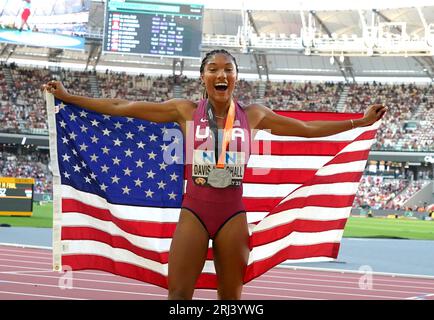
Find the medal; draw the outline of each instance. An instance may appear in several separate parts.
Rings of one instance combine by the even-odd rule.
[[[223,168],[214,168],[209,172],[208,179],[208,184],[213,187],[216,188],[225,188],[231,185],[232,183],[232,178],[231,173],[227,170]]]
[[[225,169],[225,163],[226,151],[228,147],[230,139],[230,135],[233,125],[235,117],[235,105],[233,101],[231,101],[226,120],[224,130],[223,139],[221,147],[221,153],[218,157],[218,147],[216,147],[216,151],[215,153],[216,159],[216,163],[215,167],[210,170],[207,177],[206,183],[210,186],[217,188],[225,188],[232,185],[232,176],[231,172]],[[218,132],[218,127],[213,115],[212,107],[208,101],[207,112],[210,129],[213,133],[216,140],[215,145],[217,146],[219,145]],[[197,178],[192,180],[194,180],[196,184],[204,186],[205,182]]]

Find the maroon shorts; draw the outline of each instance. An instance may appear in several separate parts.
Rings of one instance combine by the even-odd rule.
[[[186,209],[194,214],[199,220],[208,232],[210,238],[214,239],[218,232],[223,226],[227,222],[233,217],[240,213],[245,213],[245,208],[241,198],[237,201],[225,202],[215,202],[196,199],[185,194],[182,204],[182,208]]]

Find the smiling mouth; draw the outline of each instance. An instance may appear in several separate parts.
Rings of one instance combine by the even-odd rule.
[[[217,84],[216,86],[215,84],[215,89],[218,91],[226,91],[228,87],[226,84]]]

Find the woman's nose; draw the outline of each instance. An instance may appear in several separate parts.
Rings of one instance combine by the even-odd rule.
[[[217,73],[217,79],[226,79],[226,74],[224,70],[218,70]]]

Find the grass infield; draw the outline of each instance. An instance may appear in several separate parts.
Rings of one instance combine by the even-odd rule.
[[[429,221],[421,220],[411,220],[399,218],[398,219],[384,218],[376,217],[378,218],[368,218],[350,217],[345,227],[343,236],[348,237],[384,238],[398,238],[407,239],[430,240],[434,240],[434,220]]]
[[[411,220],[383,218],[378,217],[374,218],[350,217],[345,227],[343,237],[350,237],[383,238],[394,238],[428,240],[434,240],[434,221]],[[16,217],[0,216],[0,226],[2,224],[19,227],[31,227],[52,228],[52,212],[53,208],[52,203],[41,205],[35,203],[32,217]]]
[[[15,227],[33,227],[48,228],[52,228],[53,205],[51,203],[40,205],[36,202],[34,202],[33,207],[33,212],[32,216],[28,217],[8,216],[0,216],[0,225],[4,224],[9,225]]]

